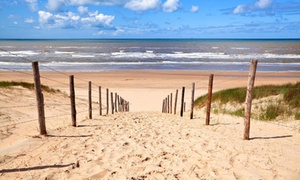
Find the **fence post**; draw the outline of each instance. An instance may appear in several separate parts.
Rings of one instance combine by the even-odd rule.
[[[99,86],[99,111],[100,117],[102,114],[102,99],[101,86]]]
[[[114,114],[114,103],[113,96],[113,92],[111,92],[111,104],[112,110],[112,114]]]
[[[123,105],[123,99],[120,95],[120,108],[121,112],[124,112]]]
[[[213,80],[214,75],[212,74],[210,74],[209,77],[208,92],[207,106],[206,117],[206,125],[209,125],[210,123],[210,116],[211,106],[212,96]]]
[[[92,89],[91,85],[91,81],[89,81],[89,88],[88,92],[89,106],[89,119],[92,119],[92,93],[91,89]]]
[[[107,108],[106,115],[108,115],[109,111],[109,89],[106,89],[106,104]]]
[[[74,76],[72,75],[69,76],[70,84],[70,96],[71,110],[72,126],[76,127],[76,114],[75,99],[74,81]]]
[[[184,99],[185,87],[182,87],[182,93],[181,104],[181,108],[180,115],[182,118],[183,114],[184,102]]]
[[[168,103],[167,106],[168,104],[168,109],[167,113],[170,113],[170,95],[168,95],[167,98]]]
[[[178,94],[178,90],[176,90],[175,98],[174,107],[174,114],[176,114],[177,102]]]
[[[38,118],[40,130],[40,134],[42,135],[46,135],[47,134],[46,127],[45,119],[44,104],[44,100],[41,88],[40,76],[38,62],[32,62],[33,73],[34,77],[34,85],[36,96],[37,105],[38,113]]]
[[[164,113],[164,107],[165,101],[163,99],[162,108],[162,113]]]
[[[250,126],[251,108],[252,102],[253,90],[255,78],[257,65],[258,60],[252,60],[250,66],[248,81],[247,89],[245,109],[245,116],[244,123],[245,127],[244,131],[244,135],[243,139],[245,140],[249,140]]]
[[[115,112],[118,112],[117,103],[117,93],[115,93],[115,105],[114,103]]]
[[[195,83],[192,83],[191,99],[191,106],[190,119],[193,119],[194,103],[194,99],[195,89]]]
[[[173,96],[172,98],[173,94],[171,92],[170,97],[170,114],[172,114],[172,100]]]

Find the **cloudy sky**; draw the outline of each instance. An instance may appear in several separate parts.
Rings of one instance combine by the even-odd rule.
[[[300,38],[300,0],[212,0],[208,1],[202,0],[0,0],[0,38]]]

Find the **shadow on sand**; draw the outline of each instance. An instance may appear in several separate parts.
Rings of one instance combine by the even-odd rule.
[[[280,136],[266,137],[256,137],[250,138],[250,140],[261,139],[276,139],[285,138],[294,137],[291,135],[286,135],[284,136]]]
[[[38,166],[32,167],[20,168],[10,169],[6,169],[0,170],[0,173],[6,173],[21,172],[36,170],[39,170],[51,168],[64,168],[70,166],[75,165],[75,163],[69,163],[71,164],[61,165],[52,165]]]

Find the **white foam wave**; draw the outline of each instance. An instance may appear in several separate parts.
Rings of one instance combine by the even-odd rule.
[[[241,47],[233,47],[230,49],[237,50],[246,50],[251,48]]]
[[[76,52],[63,51],[56,51],[53,53],[58,54],[74,54]]]
[[[77,58],[94,58],[95,56],[96,55],[91,55],[77,54],[72,54],[72,57]]]

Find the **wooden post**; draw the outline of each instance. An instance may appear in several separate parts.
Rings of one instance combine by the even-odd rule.
[[[170,114],[172,114],[172,98],[173,94],[171,92],[170,97]]]
[[[121,96],[117,95],[117,107],[115,108],[118,108],[118,112],[120,112],[120,97]]]
[[[38,118],[40,130],[40,134],[42,135],[46,135],[47,134],[46,127],[45,119],[44,104],[44,100],[41,87],[40,76],[38,62],[32,62],[32,66],[34,78],[34,85],[36,97],[38,113]]]
[[[102,99],[101,86],[99,86],[99,111],[100,117],[102,114]]]
[[[252,60],[250,66],[248,81],[247,91],[246,98],[245,103],[246,101],[245,108],[245,115],[244,124],[245,128],[244,131],[244,135],[243,139],[245,140],[249,140],[250,126],[251,109],[252,103],[253,90],[255,78],[257,65],[258,61],[256,60]]]
[[[176,114],[177,102],[178,94],[178,90],[176,90],[175,98],[174,107],[174,114]]]
[[[182,87],[182,93],[181,104],[181,108],[180,115],[182,118],[183,114],[184,102],[184,99],[185,87]]]
[[[213,80],[214,75],[212,74],[209,75],[208,91],[207,107],[206,112],[206,125],[209,125],[210,123],[210,116],[211,106],[212,96]]]
[[[167,99],[167,113],[171,112],[170,111],[170,96],[168,94]]]
[[[124,112],[123,105],[123,99],[124,98],[120,97],[120,108],[121,112]]]
[[[115,105],[114,103],[115,112],[118,112],[117,103],[117,93],[115,93]]]
[[[108,115],[109,111],[109,89],[106,89],[106,104],[107,108],[106,115]]]
[[[112,114],[114,114],[114,103],[113,96],[113,92],[111,92],[111,102]]]
[[[92,119],[92,93],[91,89],[92,89],[91,85],[91,81],[89,81],[89,88],[88,93],[89,107],[89,119]]]
[[[194,99],[195,89],[195,83],[192,83],[191,99],[191,106],[190,119],[193,119],[194,103]]]
[[[164,113],[164,105],[165,101],[163,99],[162,108],[162,113]]]
[[[71,112],[72,126],[76,127],[76,114],[75,99],[74,81],[74,76],[72,75],[69,76],[70,84],[70,98],[71,108]]]

